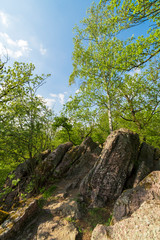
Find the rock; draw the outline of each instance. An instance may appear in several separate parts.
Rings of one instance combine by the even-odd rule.
[[[130,218],[128,218],[116,223],[115,225],[107,227],[103,226],[104,230],[103,229],[104,234],[103,234],[101,239],[108,240],[131,240],[129,239],[135,240],[139,239],[146,240],[160,240],[160,210],[160,200],[151,200],[143,203],[139,209],[132,214]],[[97,230],[95,229],[92,234],[94,236],[95,235]]]
[[[9,215],[8,219],[1,224],[0,229],[0,238],[1,240],[5,240],[12,239],[12,236],[17,233],[29,218],[30,218],[37,212],[38,208],[37,200],[32,198],[30,199],[29,199],[16,211],[10,212]]]
[[[147,200],[158,199],[160,200],[160,171],[155,171],[151,173],[137,185],[138,186],[132,189],[129,189],[123,192],[122,194],[117,200],[114,206],[113,215],[114,222],[119,221],[124,218],[128,217],[141,206],[142,203]]]
[[[47,150],[39,154],[31,159],[27,159],[24,163],[19,164],[16,169],[9,174],[3,187],[0,192],[0,204],[5,211],[10,211],[11,207],[21,200],[19,196],[21,196],[21,193],[26,195],[24,196],[27,197],[29,196],[28,191],[25,192],[25,189],[27,186],[32,180],[32,176],[31,176],[34,172],[35,169],[39,162],[43,161],[45,157],[47,157],[51,151],[49,150]]]
[[[141,146],[141,147],[138,159],[138,170],[137,170],[134,182],[133,187],[136,187],[139,182],[143,179],[152,171],[153,171],[154,161],[154,149],[153,147],[149,145],[144,142],[143,142]]]
[[[68,222],[68,221],[64,219],[65,220],[56,221],[56,223],[53,219],[53,221],[48,221],[44,223],[41,224],[38,228],[36,236],[33,240],[38,240],[36,239],[43,240],[54,240],[52,239],[61,240],[76,240],[76,236],[78,235],[78,231],[77,230],[73,224],[74,223]]]
[[[13,187],[12,181],[17,179],[22,180],[26,177],[33,173],[34,169],[38,163],[39,161],[43,161],[51,152],[50,150],[47,150],[32,158],[33,159],[28,159],[24,162],[18,165],[16,169],[9,174],[7,179],[6,180],[5,187],[10,186],[8,187]]]
[[[88,137],[82,142],[80,146],[78,146],[74,147],[67,152],[64,157],[62,161],[56,169],[54,175],[54,176],[58,177],[59,176],[68,176],[68,177],[73,179],[73,178],[75,175],[78,180],[78,176],[81,177],[85,175],[93,166],[95,162],[96,162],[101,151],[101,150],[96,143],[94,143],[90,137]]]
[[[2,224],[6,219],[9,215],[9,213],[4,211],[0,210],[0,224]]]
[[[68,198],[64,200],[57,203],[58,202],[52,203],[45,208],[45,209],[49,209],[51,213],[55,216],[60,216],[64,218],[65,217],[67,217],[75,219],[79,219],[81,215],[79,210],[78,203],[72,199]]]
[[[124,129],[120,129],[115,131],[110,134],[105,143],[101,154],[98,160],[93,167],[85,177],[82,182],[80,188],[80,192],[86,200],[91,198],[92,206],[101,207],[105,205],[109,201],[116,199],[121,193],[123,189],[125,182],[127,178],[131,173],[135,162],[137,158],[139,143],[139,139],[138,135],[128,130]]]
[[[154,171],[159,170],[160,172],[160,149],[156,148],[155,147],[154,156],[154,160],[153,169]]]
[[[62,144],[58,146],[55,150],[48,155],[48,157],[43,160],[41,164],[39,164],[36,170],[36,174],[37,176],[41,176],[40,181],[41,181],[41,185],[49,176],[51,176],[56,168],[61,162],[63,158],[67,151],[71,148],[73,144],[69,142],[68,143]],[[42,178],[43,175],[43,180]]]
[[[10,210],[13,204],[15,199],[17,199],[18,202],[17,195],[18,194],[16,190],[12,190],[14,191],[10,190],[12,191],[2,197],[2,201],[1,199],[0,203],[4,204],[3,205],[3,210],[8,211]],[[4,197],[5,200],[3,200]]]
[[[92,233],[92,235],[91,240],[105,240],[109,238],[107,236],[108,234],[105,226],[101,224],[98,224],[94,229]]]

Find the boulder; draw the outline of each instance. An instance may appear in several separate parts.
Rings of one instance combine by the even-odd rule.
[[[134,182],[133,187],[136,187],[139,182],[143,179],[152,171],[153,171],[154,161],[154,149],[153,147],[149,145],[144,142],[143,142],[141,146],[137,163],[138,163],[138,169],[137,169],[135,178]]]
[[[105,226],[98,225],[93,231],[91,240],[101,240],[99,239],[108,240],[131,240],[129,239],[135,240],[139,239],[148,240],[152,240],[150,239],[156,240],[160,239],[160,234],[159,236],[160,230],[160,200],[154,200],[147,201],[143,203],[139,209],[138,209],[128,218],[116,223],[115,225],[107,227]],[[98,232],[102,233],[101,234],[101,238],[95,238],[96,234],[98,237]]]
[[[154,164],[153,169],[154,171],[159,170],[160,172],[160,149],[156,148],[155,147],[154,158]]]
[[[20,230],[23,225],[24,227],[25,222],[29,219],[37,212],[38,208],[37,200],[32,198],[30,199],[29,199],[19,208],[15,211],[9,212],[9,215],[7,219],[1,224],[0,229],[0,238],[1,240],[5,240],[12,239],[13,236]]]
[[[98,224],[94,229],[92,233],[92,235],[91,240],[104,240],[108,239],[107,235],[108,235],[107,231],[106,226],[102,225],[103,224]]]
[[[29,175],[33,174],[34,169],[39,162],[39,161],[43,161],[51,152],[51,150],[45,150],[38,155],[33,157],[32,159],[28,159],[22,163],[18,165],[16,169],[9,174],[6,180],[4,187],[13,187],[13,183],[12,185],[13,180],[18,180],[16,179],[22,180],[27,177],[29,177]]]
[[[46,205],[48,206],[43,208],[45,209],[49,209],[50,213],[52,213],[52,215],[56,216],[60,216],[64,218],[67,217],[73,219],[79,219],[81,215],[79,209],[78,203],[72,199],[68,198],[63,200],[62,200],[58,202],[50,203],[52,204]]]
[[[33,175],[35,169],[39,162],[43,161],[49,154],[52,151],[48,150],[47,150],[43,152],[32,158],[33,159],[28,159],[24,162],[18,165],[16,169],[9,174],[7,178],[3,188],[0,191],[0,206],[1,206],[3,210],[8,211],[16,204],[19,202],[21,194],[25,194],[25,197],[30,197],[27,190],[27,192],[25,192],[25,189],[27,186],[32,180],[32,173]]]
[[[100,154],[101,150],[98,146],[98,144],[94,143],[91,138],[92,137],[88,137],[78,146],[71,148],[65,155],[62,161],[56,169],[54,175],[57,176],[63,176],[66,172],[67,174],[65,175],[73,175],[72,172],[75,171],[75,167],[77,167],[77,165],[81,164],[82,160],[84,163],[86,159],[84,159],[87,153],[88,155],[88,158],[94,158],[92,156],[91,154],[94,153],[98,155]],[[92,159],[90,161],[86,161],[88,162],[92,162]],[[78,171],[78,173],[80,169],[79,167]],[[91,155],[90,157],[89,156],[90,155]],[[69,173],[68,171],[69,169]],[[88,168],[89,170],[89,167]]]
[[[94,166],[84,178],[80,186],[80,193],[87,199],[91,199],[91,205],[93,206],[100,207],[105,206],[107,202],[115,199],[120,196],[127,178],[131,173],[135,162],[136,162],[137,158],[139,143],[139,139],[138,135],[128,130],[124,129],[120,129],[115,131],[110,134],[104,144],[102,152],[98,160]]]
[[[37,176],[41,176],[40,179],[39,178],[41,184],[52,175],[53,175],[53,173],[56,168],[61,162],[63,158],[67,151],[71,148],[73,144],[71,142],[67,142],[67,143],[59,145],[55,150],[48,155],[48,157],[43,160],[37,167],[35,171]]]
[[[55,240],[53,239],[62,240],[76,240],[77,238],[78,232],[73,223],[68,221],[64,219],[62,221],[62,219],[60,220],[56,220],[58,221],[52,220],[54,221],[48,221],[41,224],[38,228],[36,236],[32,239],[35,240],[39,239],[44,240]]]
[[[62,161],[57,167],[54,172],[54,176],[59,177],[65,176],[68,179],[72,179],[73,181],[72,186],[77,187],[77,183],[80,183],[80,181],[89,171],[94,165],[98,158],[101,152],[101,148],[95,142],[94,144],[93,140],[89,137],[82,142],[80,146],[77,146],[70,149],[65,155]]]
[[[121,220],[124,218],[128,217],[141,206],[142,203],[147,200],[154,200],[152,199],[160,200],[160,171],[155,171],[151,173],[144,179],[134,188],[126,190],[125,190],[117,200],[114,206],[113,215],[113,221],[116,222]]]

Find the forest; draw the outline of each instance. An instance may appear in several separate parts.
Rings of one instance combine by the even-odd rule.
[[[75,145],[79,145],[87,136],[91,136],[92,140],[102,145],[107,136],[114,130],[121,128],[126,128],[139,134],[141,141],[145,141],[155,147],[160,147],[160,37],[160,0],[146,0],[142,1],[136,0],[102,0],[97,4],[93,3],[87,12],[87,16],[83,19],[79,25],[74,27],[74,36],[73,40],[74,46],[72,57],[73,69],[68,80],[69,84],[79,83],[79,89],[69,100],[63,107],[57,116],[53,110],[49,109],[42,98],[38,97],[37,92],[39,88],[43,88],[45,83],[51,74],[43,74],[39,75],[35,74],[35,65],[30,63],[15,62],[12,66],[8,66],[8,54],[0,57],[0,187],[3,184],[8,173],[21,163],[48,149],[54,150],[59,144],[70,141]],[[147,21],[150,26],[145,36],[141,35],[136,38],[133,36],[122,40],[121,34],[131,29],[144,24]]]

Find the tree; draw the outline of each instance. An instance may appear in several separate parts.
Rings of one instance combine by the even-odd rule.
[[[141,1],[137,0],[109,0],[111,1],[105,0],[101,0],[99,4],[105,7],[107,6],[110,10],[114,11],[114,15],[111,20],[115,22],[120,26],[117,29],[117,33],[123,30],[123,31],[132,27],[135,27],[149,20],[151,23],[150,29],[148,29],[148,33],[146,37],[140,36],[132,42],[126,46],[121,57],[120,62],[125,60],[127,56],[128,60],[125,62],[125,66],[124,70],[130,70],[133,68],[138,67],[146,63],[155,56],[159,54],[160,52],[160,0],[145,0]]]
[[[113,12],[111,10],[105,9],[100,6],[93,5],[88,11],[88,17],[83,19],[81,29],[77,27],[75,28],[76,32],[76,35],[74,39],[73,64],[73,71],[70,77],[69,82],[70,84],[74,83],[77,78],[81,79],[81,85],[79,95],[79,104],[87,105],[87,107],[98,106],[102,105],[106,107],[108,111],[108,116],[110,133],[113,129],[112,120],[112,107],[116,90],[116,85],[120,78],[120,73],[118,70],[119,67],[117,63],[121,52],[122,52],[125,44],[121,41],[115,37],[117,25],[115,22],[111,21]]]
[[[15,62],[12,68],[10,67],[4,71],[3,76],[1,73],[1,89],[0,93],[1,97],[0,112],[0,124],[1,128],[0,135],[0,139],[2,148],[1,151],[3,153],[3,159],[13,159],[17,161],[28,158],[32,158],[35,154],[43,150],[48,147],[49,143],[49,138],[48,129],[52,129],[48,125],[52,114],[46,107],[44,103],[41,99],[36,96],[36,92],[39,87],[42,86],[46,78],[51,75],[41,75],[43,76],[34,75],[33,72],[35,68],[33,64],[28,64]]]
[[[67,117],[66,118],[63,114],[60,116],[56,116],[54,119],[53,127],[56,132],[59,128],[64,128],[68,136],[69,141],[73,143],[74,144],[72,139],[71,138],[72,125],[70,124]]]
[[[125,74],[118,88],[120,93],[118,97],[116,98],[117,102],[117,106],[116,107],[118,110],[116,114],[121,118],[129,123],[129,127],[135,130],[141,134],[145,139],[147,134],[148,135],[147,131],[153,124],[154,119],[158,119],[157,118],[159,112],[160,104],[160,63],[159,58],[153,62],[150,62],[149,67],[145,70],[141,72],[132,74]],[[158,124],[157,120],[156,121]]]

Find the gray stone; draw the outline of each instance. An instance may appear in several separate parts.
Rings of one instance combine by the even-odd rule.
[[[105,205],[109,201],[116,199],[121,193],[123,189],[125,182],[127,178],[131,173],[135,162],[137,158],[139,143],[139,139],[138,135],[128,130],[124,129],[120,129],[115,131],[109,135],[105,143],[101,154],[98,160],[93,167],[85,177],[82,182],[80,188],[80,193],[87,199],[91,198],[92,206],[96,206],[101,207]]]
[[[151,173],[148,176],[140,182],[136,187],[131,189],[125,190],[117,200],[114,206],[113,216],[114,222],[122,220],[124,218],[128,217],[135,211],[139,208],[144,201],[153,199],[160,200],[160,171],[155,171]]]

